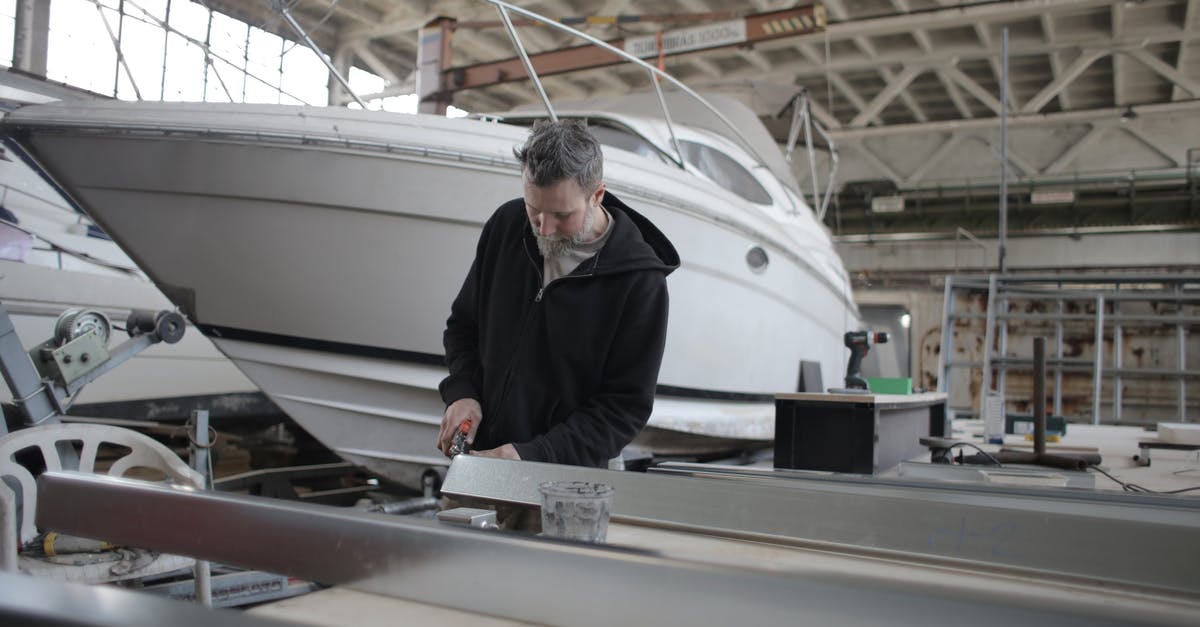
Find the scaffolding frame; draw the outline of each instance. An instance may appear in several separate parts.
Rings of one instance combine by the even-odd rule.
[[[992,273],[985,278],[978,276],[946,276],[944,288],[941,347],[939,353],[937,391],[947,393],[952,369],[982,369],[982,383],[977,411],[983,417],[987,395],[994,392],[1004,397],[1008,370],[1032,370],[1034,360],[1008,357],[1008,320],[1052,322],[1055,330],[1054,353],[1046,360],[1054,375],[1053,410],[1056,415],[1062,412],[1063,371],[1092,371],[1092,424],[1101,424],[1101,388],[1105,376],[1113,381],[1113,420],[1120,423],[1124,401],[1122,390],[1122,377],[1163,377],[1176,379],[1178,422],[1187,422],[1187,381],[1191,378],[1200,379],[1200,370],[1187,370],[1186,355],[1188,326],[1200,326],[1200,315],[1182,315],[1183,306],[1200,304],[1200,275],[1116,275],[1054,274],[1016,275]],[[1125,368],[1122,357],[1125,327],[1131,324],[1174,325],[1176,345],[1176,368]],[[955,320],[985,318],[983,357],[981,362],[953,360]],[[1092,359],[1064,358],[1064,321],[1092,321],[1095,347]],[[1121,303],[1134,301],[1176,303],[1176,315],[1130,315],[1121,313]],[[987,293],[986,313],[956,312],[957,293]],[[1010,299],[1053,301],[1053,313],[1020,313],[1007,311]],[[1091,301],[1095,303],[1095,313],[1066,314],[1063,307],[1066,301]],[[1105,368],[1104,340],[1106,325],[1113,331],[1112,367]],[[1106,304],[1111,304],[1113,312],[1105,315]]]

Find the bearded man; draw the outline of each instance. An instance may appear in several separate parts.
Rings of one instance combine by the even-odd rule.
[[[472,420],[467,440],[478,455],[587,466],[603,467],[634,439],[650,416],[666,335],[668,311],[667,275],[679,265],[679,257],[669,240],[649,221],[605,190],[601,145],[579,120],[536,123],[523,147],[513,151],[523,169],[524,195],[499,207],[484,226],[470,270],[452,307],[443,338],[449,374],[438,387],[446,407],[436,445],[449,456],[452,439],[464,420]]]

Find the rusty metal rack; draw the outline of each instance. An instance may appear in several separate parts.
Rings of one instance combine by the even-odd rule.
[[[1007,377],[1013,371],[1032,371],[1033,359],[1017,356],[1010,349],[1010,322],[1053,326],[1051,355],[1047,361],[1053,375],[1053,413],[1063,414],[1063,373],[1091,372],[1091,423],[1101,424],[1102,388],[1107,377],[1112,391],[1111,414],[1104,422],[1121,423],[1124,405],[1124,379],[1157,379],[1174,380],[1177,421],[1188,422],[1188,383],[1200,380],[1200,369],[1187,367],[1188,339],[1200,326],[1200,275],[1045,275],[990,274],[985,277],[948,276],[945,280],[941,348],[939,354],[937,391],[951,391],[953,370],[982,370],[980,392],[967,408],[952,404],[953,409],[983,415],[987,394],[993,392],[1006,399]],[[1125,343],[1133,327],[1166,338],[1160,342],[1168,354],[1173,341],[1174,367],[1131,367],[1125,363]],[[982,354],[975,359],[962,359],[956,354],[955,327],[980,319],[984,320]],[[1064,351],[1066,325],[1090,327],[1091,357],[1069,356]],[[982,311],[957,311],[959,301],[966,296],[987,297]],[[1032,311],[1012,311],[1010,305],[1023,301]],[[1112,350],[1105,350],[1106,338],[1111,338]],[[1129,311],[1150,307],[1151,313]]]

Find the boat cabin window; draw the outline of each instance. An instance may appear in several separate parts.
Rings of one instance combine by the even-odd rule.
[[[772,204],[772,198],[751,173],[726,154],[708,146],[690,141],[678,141],[685,160],[720,186],[753,203],[767,205]]]
[[[609,146],[644,156],[654,158],[664,162],[668,162],[656,148],[642,137],[626,129],[613,126],[609,126],[594,120],[589,120],[589,130],[602,145]]]

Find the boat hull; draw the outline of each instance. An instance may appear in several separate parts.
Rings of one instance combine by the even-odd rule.
[[[369,116],[343,111],[317,121],[305,115],[303,142],[246,135],[244,130],[210,131],[221,119],[192,118],[188,130],[146,132],[112,131],[115,124],[81,120],[43,132],[18,118],[27,148],[157,283],[271,399],[315,437],[347,459],[444,464],[433,445],[443,406],[437,396],[445,318],[473,257],[480,230],[494,208],[520,193],[520,172],[510,150],[524,139],[525,130],[474,121],[451,122],[422,116]],[[858,320],[833,249],[809,250],[762,209],[737,207],[737,198],[698,186],[693,175],[618,151],[606,151],[606,180],[611,191],[656,223],[678,248],[683,264],[668,280],[672,298],[667,345],[650,433],[679,432],[719,441],[760,442],[773,436],[773,393],[796,389],[801,360],[820,363],[826,383],[841,377],[842,337]],[[260,107],[266,114],[255,123],[278,131],[297,115]],[[757,245],[769,255],[770,265],[759,272],[747,265],[746,252]],[[659,449],[669,449],[668,438],[656,437]]]

